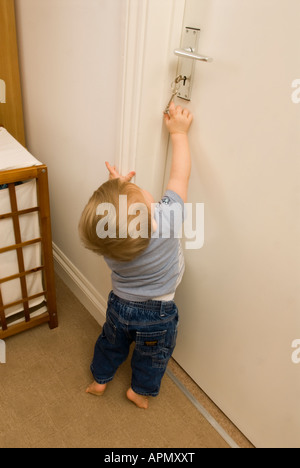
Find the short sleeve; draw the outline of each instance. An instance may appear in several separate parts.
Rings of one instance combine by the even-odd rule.
[[[181,197],[176,193],[170,190],[168,190],[157,205],[155,212],[155,219],[158,225],[158,228],[154,234],[156,234],[152,237],[169,238],[178,238],[182,237],[182,224],[184,220],[184,203]]]

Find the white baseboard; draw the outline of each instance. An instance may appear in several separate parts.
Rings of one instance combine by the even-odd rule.
[[[53,242],[53,250],[55,271],[70,289],[77,298],[86,308],[102,327],[105,321],[107,304],[107,299],[104,299],[101,295],[79,270],[75,266]]]

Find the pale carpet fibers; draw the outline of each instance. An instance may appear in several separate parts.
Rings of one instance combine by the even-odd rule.
[[[99,398],[84,394],[85,389],[92,379],[89,368],[95,342],[100,332],[100,327],[59,278],[56,278],[60,327],[52,331],[45,325],[6,340],[7,346],[7,363],[0,366],[0,448],[41,448],[45,447],[58,448],[86,447],[121,448],[222,448],[229,447],[221,437],[208,423],[167,376],[164,379],[160,396],[150,400],[150,407],[148,411],[138,409],[126,399],[125,394],[130,384],[130,362],[128,361],[120,368],[114,380],[109,386],[106,395]]]

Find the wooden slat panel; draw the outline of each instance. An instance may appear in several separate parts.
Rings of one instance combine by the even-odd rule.
[[[6,282],[8,282],[19,278],[23,276],[27,276],[34,273],[41,271],[44,269],[44,266],[39,266],[41,267],[36,267],[27,271],[15,274],[8,277],[3,277],[5,278],[0,279],[0,285]]]
[[[5,171],[0,171],[0,184],[6,184],[29,180],[32,179],[36,179],[38,176],[39,172],[47,169],[45,165],[40,165],[42,166],[32,166],[28,168],[16,169]]]
[[[27,246],[32,245],[36,243],[38,243],[42,241],[42,238],[39,238],[35,239],[10,246],[5,247],[0,249],[0,254],[3,253],[13,250],[15,250],[26,247]]]
[[[51,329],[58,326],[54,272],[51,229],[49,194],[47,166],[43,165],[28,168],[0,172],[0,184],[8,184],[10,192],[12,195],[12,213],[7,213],[2,215],[2,219],[6,218],[12,218],[15,225],[19,224],[19,216],[26,213],[23,211],[18,211],[17,204],[16,193],[14,185],[15,182],[33,179],[37,179],[37,185],[38,207],[33,209],[39,213],[40,227],[41,237],[24,242],[21,242],[21,235],[17,228],[16,234],[15,245],[0,249],[0,254],[8,251],[15,250],[22,253],[22,248],[41,241],[42,247],[43,266],[36,268],[43,271],[44,292],[29,297],[22,292],[23,298],[19,301],[9,304],[4,305],[0,302],[0,316],[5,327],[0,331],[0,339],[8,337],[29,329],[43,323],[48,322]],[[5,318],[5,310],[13,306],[25,303],[29,305],[29,301],[41,296],[45,296],[48,312],[36,318],[31,318],[29,307],[26,313],[26,320],[30,320],[14,325],[9,325],[10,321],[13,315],[8,319]],[[21,277],[25,278],[30,272],[24,270],[24,259],[19,265],[19,273],[11,277],[3,278],[0,282],[4,282]]]
[[[30,296],[14,302],[12,303],[7,304],[0,307],[0,311],[3,310],[8,309],[10,308],[21,304],[25,302],[24,301],[28,302],[39,297],[45,296],[47,295],[47,291],[43,291],[39,293],[32,296]]]
[[[22,296],[24,300],[24,313],[26,322],[30,321],[29,304],[27,300],[25,300],[28,296],[26,280],[24,276],[20,277]],[[14,184],[8,184],[9,191],[12,211],[17,213],[18,209],[15,186]],[[19,220],[18,216],[13,216],[13,220],[15,239],[17,245],[22,243],[20,227]],[[18,263],[19,268],[19,272],[21,273],[25,272],[24,260],[22,248],[16,248]]]
[[[22,323],[10,326],[7,330],[3,331],[0,330],[0,339],[4,339],[35,327],[36,326],[49,322],[49,313],[45,313],[37,317],[31,319],[31,321],[26,323]]]
[[[21,216],[23,215],[32,213],[37,212],[39,211],[39,207],[35,207],[33,208],[27,209],[16,212],[12,212],[0,215],[0,220],[5,219],[11,218],[12,217],[16,215]]]
[[[49,191],[48,182],[48,174],[47,169],[45,170],[40,169],[37,181],[37,186],[38,204],[40,207],[40,227],[42,240],[43,254],[43,263],[45,266],[45,273],[44,277],[47,293],[47,304],[50,317],[50,321],[49,325],[51,329],[58,327],[56,296],[54,273],[54,266],[52,244],[51,222],[50,213]]]

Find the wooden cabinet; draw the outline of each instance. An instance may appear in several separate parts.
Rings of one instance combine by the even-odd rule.
[[[0,91],[5,91],[5,99],[0,98],[0,128],[0,134],[6,134],[8,139],[0,144],[0,265],[1,269],[0,280],[0,340],[47,322],[52,329],[58,327],[53,261],[48,182],[47,167],[43,165],[28,167],[20,159],[22,152],[28,152],[18,144],[25,146],[25,138],[16,28],[14,0],[0,0]],[[36,203],[29,207],[23,208],[24,194],[30,183],[34,184]],[[33,232],[33,214],[37,217],[36,222],[37,226],[33,236],[28,238],[29,233]],[[18,154],[18,164],[14,167],[13,160],[14,152]],[[37,246],[38,250],[33,254],[28,249],[33,246]],[[36,275],[40,275],[37,285],[33,287]],[[9,150],[9,157],[5,159],[4,154]],[[7,243],[7,233],[12,235]],[[12,289],[14,294],[8,294]],[[9,252],[14,254],[8,257]]]

